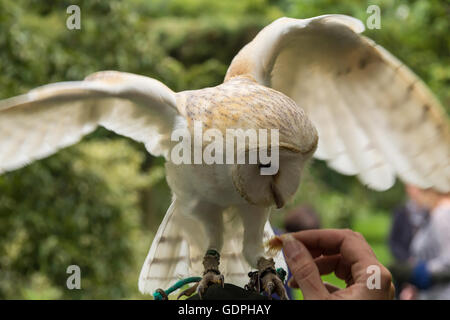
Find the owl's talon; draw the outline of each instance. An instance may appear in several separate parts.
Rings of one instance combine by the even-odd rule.
[[[164,290],[160,288],[159,288],[155,291],[160,294],[161,298],[161,300],[169,300],[168,296]]]
[[[272,294],[274,290],[275,286],[273,282],[271,281],[270,281],[265,285],[264,289],[265,291],[268,295],[269,299],[272,299]]]
[[[278,275],[275,268],[275,264],[273,259],[260,258],[258,261],[258,277],[260,281],[260,286],[264,292],[266,292],[269,298],[272,299],[271,295],[274,293],[277,293],[281,300],[288,300],[287,292],[282,281]]]
[[[202,280],[198,283],[197,292],[201,300],[203,295],[209,287],[213,284],[218,284],[224,287],[224,276],[220,272],[218,267],[220,263],[220,254],[215,250],[208,250],[203,260],[203,265],[205,270],[203,276]]]
[[[257,271],[252,271],[248,273],[249,278],[249,283],[245,285],[244,289],[248,290],[249,291],[253,291],[259,293],[260,293],[260,285],[259,272]]]
[[[197,292],[201,300],[203,295],[209,287],[213,284],[218,284],[224,287],[224,279],[223,275],[217,273],[212,271],[207,271],[209,272],[205,273],[201,281],[198,283]]]
[[[196,283],[196,284],[191,287],[190,287],[183,291],[178,295],[177,300],[178,300],[183,296],[189,297],[190,296],[195,293],[199,285],[199,283]]]

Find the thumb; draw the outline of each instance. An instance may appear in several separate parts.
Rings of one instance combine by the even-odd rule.
[[[305,299],[324,299],[328,297],[329,293],[322,281],[317,266],[308,250],[301,242],[297,240],[290,234],[285,234],[280,237],[283,244],[283,250],[286,257],[287,263],[298,286],[301,290]]]

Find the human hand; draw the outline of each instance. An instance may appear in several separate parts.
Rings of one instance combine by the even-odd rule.
[[[310,230],[285,234],[270,240],[275,247],[277,242],[281,241],[288,265],[293,275],[289,286],[300,288],[305,299],[394,299],[395,290],[391,280],[391,274],[377,259],[371,248],[362,235],[351,230],[323,229],[321,230]],[[333,271],[338,278],[345,280],[347,287],[342,289],[326,285],[322,282],[320,275],[332,273]],[[371,275],[368,271],[368,266],[378,266],[380,270],[380,288],[368,289],[367,280]]]

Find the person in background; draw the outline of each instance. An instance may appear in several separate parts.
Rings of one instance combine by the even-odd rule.
[[[411,284],[403,287],[399,295],[400,299],[450,299],[450,193],[441,193],[431,189],[420,189],[413,186],[407,186],[408,194],[413,195],[415,201],[420,207],[425,208],[428,212],[428,216],[414,233],[409,248],[409,256],[403,265],[399,264],[392,267],[393,276],[402,282]]]
[[[321,229],[321,224],[319,216],[313,208],[309,206],[300,206],[287,213],[284,219],[284,229],[288,232],[294,232],[306,230],[317,229]]]
[[[411,255],[410,250],[410,245],[415,234],[419,229],[427,220],[429,216],[427,209],[419,204],[420,190],[410,185],[406,185],[406,191],[408,198],[407,202],[394,210],[394,213],[392,225],[389,235],[389,245],[391,253],[397,262],[403,263],[407,262]]]
[[[388,242],[390,250],[395,261],[390,267],[393,271],[397,298],[401,298],[399,294],[403,293],[403,299],[415,292],[408,281],[408,279],[399,275],[404,272],[400,266],[407,265],[407,263],[411,257],[411,243],[414,236],[421,226],[425,224],[429,217],[428,210],[419,204],[420,200],[420,190],[412,185],[406,185],[405,191],[408,197],[406,203],[395,209],[393,213],[393,219]]]

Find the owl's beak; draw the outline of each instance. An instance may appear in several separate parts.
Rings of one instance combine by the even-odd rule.
[[[275,183],[272,180],[271,185],[271,190],[273,195],[274,201],[278,209],[283,207],[284,205],[284,200]]]

